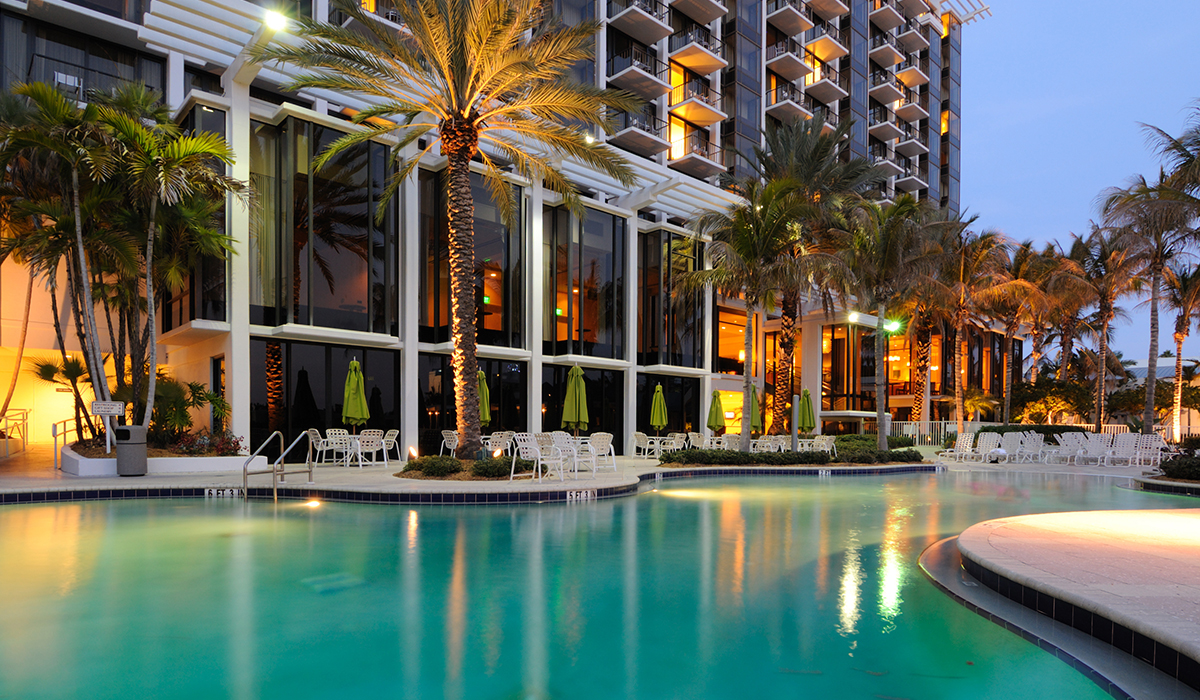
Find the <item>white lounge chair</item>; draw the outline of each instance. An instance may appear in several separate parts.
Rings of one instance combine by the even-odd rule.
[[[967,432],[963,432],[956,436],[954,447],[934,453],[938,460],[950,462],[960,462],[964,460],[966,456],[972,452],[975,437],[975,433]]]

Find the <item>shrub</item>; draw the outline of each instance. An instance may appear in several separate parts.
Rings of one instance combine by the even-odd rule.
[[[908,448],[904,449],[894,449],[889,451],[889,462],[921,463],[925,460],[920,452],[914,449]]]
[[[409,460],[403,471],[419,471],[428,476],[438,477],[451,475],[462,471],[462,464],[457,458],[448,456],[427,456]]]
[[[1193,457],[1179,456],[1164,461],[1161,466],[1164,475],[1170,478],[1196,481],[1200,481],[1200,457]]]
[[[874,464],[881,461],[881,454],[883,457],[882,461],[887,461],[888,452],[883,452],[873,449],[865,449],[851,448],[849,449],[839,449],[837,460],[843,462],[865,464]]]
[[[1183,437],[1178,444],[1179,449],[1192,453],[1193,453],[1200,448],[1200,435],[1189,435]]]
[[[942,444],[943,449],[950,449],[954,447],[957,440],[957,433],[948,432]]]
[[[494,457],[475,461],[472,465],[470,470],[473,476],[485,478],[509,477],[513,465],[511,457]],[[531,471],[535,465],[534,461],[517,458],[516,472],[519,473]]]
[[[713,449],[687,449],[662,455],[659,462],[704,465],[744,465],[759,464],[779,466],[811,464],[827,464],[830,460],[828,454],[822,451],[812,451],[769,453],[748,453],[735,450]]]
[[[183,433],[172,446],[174,450],[182,454],[196,456],[202,455],[225,456],[235,456],[241,454],[243,447],[241,438],[227,431],[223,431],[215,434],[210,434],[206,432],[196,433]]]
[[[872,434],[852,434],[836,436],[835,444],[839,452],[845,449],[857,450],[861,449],[874,450],[878,444],[876,435]],[[914,441],[911,437],[897,436],[887,436],[889,449],[895,450],[914,446]]]

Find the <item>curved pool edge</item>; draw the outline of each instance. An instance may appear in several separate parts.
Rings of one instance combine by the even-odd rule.
[[[1024,606],[981,584],[964,569],[957,536],[951,536],[928,546],[919,556],[918,565],[927,580],[950,599],[985,619],[1039,647],[1082,674],[1111,696],[1120,700],[1196,700],[1200,695],[1177,680],[1147,666],[1130,655],[1113,653],[1113,647],[1091,636]]]
[[[375,486],[351,487],[325,487],[318,485],[280,486],[277,497],[288,500],[307,500],[386,505],[516,505],[587,502],[636,495],[644,483],[687,478],[705,478],[731,476],[868,476],[943,471],[937,464],[900,464],[869,467],[691,467],[684,469],[651,469],[639,472],[627,472],[618,480],[609,480],[603,483],[580,480],[542,484],[538,489],[499,490],[494,481],[455,482],[455,489],[436,489],[438,482],[422,481],[417,484],[418,490],[401,491]],[[165,485],[139,488],[103,488],[84,483],[65,487],[60,484],[46,488],[0,489],[0,505],[13,505],[104,500],[241,497],[240,473],[236,483],[218,481],[182,486]],[[253,500],[270,500],[273,496],[271,487],[250,486],[246,497]],[[472,490],[471,484],[489,485]]]
[[[1139,490],[1148,492],[1190,496],[1191,497],[1200,497],[1200,484],[1196,483],[1161,480],[1143,477],[1132,477],[1132,481],[1139,484]]]

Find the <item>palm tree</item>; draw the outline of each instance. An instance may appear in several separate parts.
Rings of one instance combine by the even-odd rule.
[[[764,180],[789,179],[795,184],[796,195],[808,203],[807,212],[796,224],[799,228],[796,255],[809,255],[829,252],[825,242],[831,229],[845,229],[843,214],[867,190],[883,179],[883,173],[867,159],[849,154],[850,142],[846,137],[852,124],[850,120],[841,123],[831,133],[825,134],[825,117],[818,115],[811,119],[768,128],[764,133],[765,148],[756,148],[752,162]],[[795,328],[802,314],[801,304],[803,295],[814,293],[824,301],[845,294],[847,278],[844,268],[836,264],[836,257],[826,254],[824,259],[830,263],[822,273],[808,278],[797,278],[782,288],[780,297],[781,319],[776,365],[772,429],[781,432],[789,419],[787,407],[795,388],[792,375],[794,366]]]
[[[1143,264],[1124,242],[1128,240],[1128,232],[1102,229],[1094,224],[1092,231],[1082,242],[1082,257],[1078,260],[1082,273],[1082,279],[1090,291],[1090,295],[1097,307],[1096,323],[1098,346],[1096,364],[1095,412],[1096,418],[1095,431],[1100,432],[1103,426],[1109,332],[1110,325],[1116,314],[1116,303],[1119,299],[1140,289],[1141,283],[1138,274]]]
[[[374,19],[357,1],[335,0],[334,8],[357,22],[343,26],[302,18],[295,21],[299,43],[264,47],[256,54],[257,61],[290,64],[307,71],[284,88],[291,90],[329,90],[357,97],[374,105],[355,114],[352,121],[367,128],[338,139],[313,162],[318,169],[343,150],[387,134],[398,138],[391,152],[399,167],[387,185],[379,214],[404,180],[417,168],[421,158],[438,146],[447,159],[446,169],[455,401],[461,449],[471,455],[480,449],[478,406],[474,282],[473,204],[469,165],[476,156],[482,162],[486,182],[505,219],[515,226],[518,208],[504,172],[509,163],[517,173],[560,194],[577,214],[583,213],[578,193],[556,164],[559,159],[574,159],[601,171],[626,187],[636,179],[625,159],[593,138],[593,129],[611,130],[605,109],[635,110],[637,101],[628,95],[572,81],[575,63],[593,58],[593,38],[601,24],[584,21],[568,27],[546,16],[551,4],[535,0],[435,0],[425,3],[397,3],[393,6],[405,28],[400,32]],[[418,144],[420,155],[406,159],[409,144]]]
[[[1050,270],[1048,263],[1035,249],[1032,241],[1027,241],[1012,250],[1011,255],[1004,263],[1003,278],[1010,280],[1022,280],[1028,283],[1028,293],[1004,295],[998,298],[992,306],[991,312],[1004,323],[1003,392],[1002,422],[1007,426],[1011,421],[1012,362],[1013,339],[1022,322],[1028,322],[1031,317],[1041,313],[1047,302],[1041,291]]]
[[[887,434],[884,417],[887,412],[887,362],[889,329],[885,327],[888,313],[915,287],[923,281],[924,276],[931,268],[935,259],[925,242],[926,223],[931,213],[910,194],[905,194],[886,207],[872,202],[863,202],[853,217],[850,234],[844,249],[844,260],[854,276],[857,302],[865,308],[872,309],[876,317],[875,340],[875,376],[878,450],[887,450]]]
[[[135,113],[105,105],[99,108],[98,119],[111,134],[112,146],[93,159],[95,175],[102,181],[111,179],[120,183],[130,206],[144,216],[146,238],[143,258],[148,346],[147,396],[142,425],[148,428],[152,418],[157,377],[157,328],[154,251],[159,234],[160,207],[177,207],[195,197],[221,202],[228,193],[240,194],[245,188],[244,184],[224,174],[224,166],[233,162],[232,150],[221,136],[207,132],[181,134],[173,123],[148,121]]]
[[[1176,312],[1173,337],[1176,346],[1175,357],[1173,412],[1173,435],[1176,440],[1180,438],[1182,399],[1182,391],[1184,383],[1183,344],[1188,337],[1193,320],[1200,311],[1200,266],[1187,267],[1171,266],[1166,269],[1164,299],[1167,308]]]
[[[913,403],[912,410],[912,420],[920,422],[927,420],[925,413],[927,407],[924,394],[929,381],[934,331],[945,326],[950,321],[949,302],[942,294],[942,286],[923,281],[913,286],[899,302],[895,309],[900,316],[908,320],[906,331],[914,347],[914,351],[911,370]],[[937,246],[937,239],[927,241],[927,245]],[[933,275],[939,275],[941,266]]]
[[[778,290],[796,277],[811,274],[814,262],[806,256],[793,256],[797,233],[793,224],[805,211],[805,202],[795,195],[795,185],[789,180],[773,180],[764,184],[756,176],[733,184],[733,190],[742,200],[722,210],[704,212],[693,220],[692,227],[698,234],[713,238],[706,251],[709,269],[691,271],[681,274],[673,293],[678,303],[692,304],[710,289],[730,299],[741,297],[745,308],[743,384],[743,421],[739,450],[748,451],[750,446],[751,385],[755,314],[760,310],[773,308],[778,298]]]
[[[1150,342],[1148,356],[1148,378],[1157,376],[1159,321],[1159,301],[1162,281],[1169,262],[1182,253],[1196,240],[1196,234],[1189,224],[1195,219],[1196,210],[1172,194],[1165,194],[1165,177],[1152,186],[1144,177],[1137,176],[1128,188],[1108,190],[1105,194],[1104,210],[1108,223],[1124,225],[1121,243],[1133,248],[1135,258],[1141,265],[1140,275],[1149,277]],[[1155,403],[1155,382],[1147,381],[1143,414],[1143,432],[1147,434],[1153,431],[1156,416]]]

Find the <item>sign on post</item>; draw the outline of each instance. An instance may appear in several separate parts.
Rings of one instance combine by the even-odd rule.
[[[124,415],[125,411],[125,403],[117,401],[93,401],[91,404],[91,411],[93,415],[108,416],[117,416]]]

